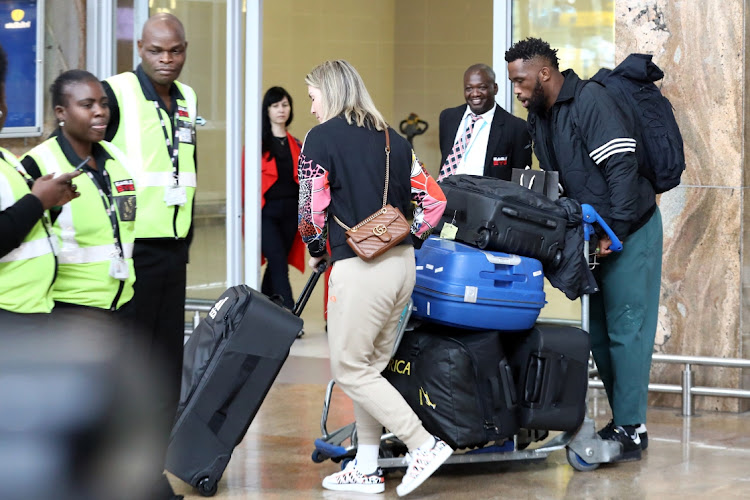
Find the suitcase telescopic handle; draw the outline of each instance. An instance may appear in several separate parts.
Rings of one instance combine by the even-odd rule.
[[[503,207],[501,210],[505,215],[534,223],[543,226],[548,227],[552,229],[556,229],[558,225],[558,222],[552,219],[547,218],[528,213],[522,213],[515,209],[508,207]]]
[[[321,263],[314,269],[298,299],[297,300],[291,312],[296,316],[300,316],[315,287],[316,284],[321,275],[326,272],[327,264],[325,261],[321,261]]]

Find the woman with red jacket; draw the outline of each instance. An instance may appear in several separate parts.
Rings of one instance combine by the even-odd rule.
[[[262,147],[261,250],[268,263],[262,281],[261,292],[269,297],[276,295],[281,297],[284,306],[290,309],[295,306],[288,273],[288,263],[304,273],[304,246],[301,239],[297,236],[299,187],[297,164],[302,144],[286,130],[293,118],[292,98],[283,87],[271,87],[265,94],[262,105]]]

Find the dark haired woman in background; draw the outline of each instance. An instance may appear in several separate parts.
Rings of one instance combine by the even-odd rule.
[[[299,185],[297,167],[301,143],[286,130],[293,120],[292,98],[283,87],[271,87],[265,94],[262,105],[262,161],[261,202],[262,206],[261,249],[267,263],[260,291],[267,296],[279,295],[283,301],[283,305],[290,309],[295,305],[289,279],[288,263],[304,273],[304,246],[301,239],[297,237]]]
[[[70,70],[61,74],[50,87],[53,109],[60,126],[51,138],[29,151],[21,162],[30,175],[36,178],[47,174],[67,173],[80,169],[83,173],[76,181],[81,196],[64,206],[53,226],[53,230],[61,240],[57,276],[51,292],[57,308],[61,306],[84,308],[92,313],[116,314],[120,320],[126,312],[122,308],[132,299],[135,277],[132,258],[136,204],[134,177],[127,169],[123,153],[103,140],[109,119],[109,110],[106,95],[101,84],[95,76],[83,70]]]

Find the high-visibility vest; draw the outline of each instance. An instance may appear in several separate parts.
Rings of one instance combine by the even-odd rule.
[[[186,200],[183,205],[167,205],[164,192],[175,184],[172,160],[167,146],[161,121],[164,122],[170,141],[174,142],[173,125],[166,110],[156,107],[153,101],[147,100],[137,76],[129,71],[106,79],[111,87],[119,106],[120,122],[115,136],[111,142],[126,154],[135,173],[139,191],[138,197],[139,213],[136,223],[136,238],[186,238],[192,219],[192,206],[196,186],[195,143],[195,122],[197,114],[197,97],[192,88],[179,82],[174,82],[184,99],[177,99],[178,110],[174,110],[175,119],[189,126],[192,131],[192,143],[178,142],[178,186],[185,188]]]
[[[80,196],[63,206],[60,214],[53,225],[53,231],[59,236],[61,245],[58,255],[58,271],[52,293],[55,301],[105,309],[116,310],[132,298],[135,275],[132,256],[135,231],[135,221],[122,221],[124,208],[135,210],[134,199],[136,192],[132,173],[125,167],[127,160],[122,152],[104,140],[99,143],[113,157],[105,162],[116,212],[123,255],[128,271],[128,279],[122,280],[110,277],[110,265],[120,254],[115,242],[112,223],[105,207],[105,202],[95,184],[85,172],[75,179]],[[67,159],[56,138],[51,138],[30,151],[26,154],[34,159],[42,174],[71,172],[76,168]]]
[[[0,259],[0,309],[21,313],[48,313],[53,309],[52,287],[56,265],[53,251],[54,245],[50,238],[57,238],[54,234],[49,236],[44,224],[44,219],[40,219],[22,241],[21,245]],[[0,147],[5,160],[0,160],[0,211],[7,209],[30,192],[26,179],[18,172],[26,173],[14,154]]]

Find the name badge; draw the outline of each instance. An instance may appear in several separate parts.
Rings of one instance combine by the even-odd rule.
[[[165,193],[164,200],[167,206],[176,206],[174,205],[183,206],[187,201],[187,196],[186,191],[184,186],[171,186],[166,188]]]
[[[181,144],[194,144],[194,129],[191,124],[180,124],[177,130],[178,139]]]
[[[110,262],[110,267],[109,274],[112,278],[124,281],[128,279],[129,275],[129,269],[127,264],[123,258],[117,257],[113,257]]]

